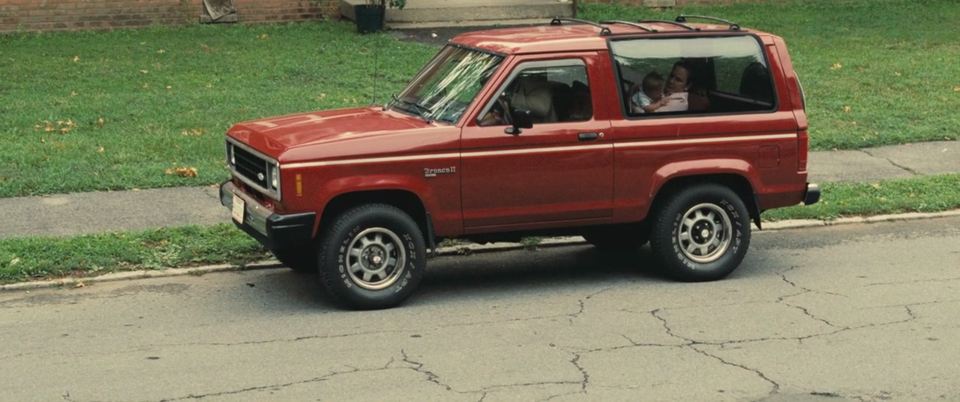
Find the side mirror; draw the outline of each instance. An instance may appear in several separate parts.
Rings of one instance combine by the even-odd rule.
[[[522,129],[528,129],[533,127],[532,118],[532,112],[529,110],[512,110],[510,113],[510,120],[513,124],[504,130],[506,134],[515,135],[522,133]]]

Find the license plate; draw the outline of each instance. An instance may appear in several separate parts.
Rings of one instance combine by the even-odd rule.
[[[245,210],[245,201],[237,195],[235,194],[233,195],[232,210],[232,216],[235,221],[239,223],[243,223]]]

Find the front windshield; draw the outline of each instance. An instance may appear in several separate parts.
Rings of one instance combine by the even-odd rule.
[[[420,115],[425,119],[454,123],[458,121],[466,109],[496,70],[503,57],[452,46],[447,46],[436,56],[390,105],[405,112]]]

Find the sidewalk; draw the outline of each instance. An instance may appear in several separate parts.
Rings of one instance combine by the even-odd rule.
[[[31,236],[66,236],[107,232],[141,230],[189,225],[207,225],[230,222],[230,213],[219,204],[217,186],[205,186],[126,191],[76,193],[34,197],[0,198],[0,238]],[[942,141],[844,151],[811,152],[809,159],[810,172],[809,181],[818,183],[831,182],[866,182],[926,175],[960,172],[960,141]]]

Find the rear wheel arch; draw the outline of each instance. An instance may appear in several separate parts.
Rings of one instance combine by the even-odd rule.
[[[658,206],[672,195],[681,190],[698,184],[707,183],[718,184],[731,189],[739,196],[745,205],[751,218],[756,225],[760,228],[760,214],[759,205],[754,187],[750,180],[744,175],[737,173],[719,173],[715,174],[700,174],[678,175],[669,178],[658,188],[654,190],[653,200],[648,211],[651,212],[656,211]]]

